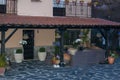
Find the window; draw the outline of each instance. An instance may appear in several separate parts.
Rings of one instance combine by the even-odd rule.
[[[53,16],[65,16],[65,4],[64,0],[53,0]]]
[[[0,0],[0,13],[6,13],[6,0]]]
[[[64,45],[72,45],[75,40],[78,39],[81,31],[79,30],[67,30],[64,35]]]
[[[64,8],[65,8],[65,4],[64,0],[53,0],[53,4],[54,6],[52,7]]]

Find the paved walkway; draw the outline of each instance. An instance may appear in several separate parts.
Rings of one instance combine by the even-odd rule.
[[[106,64],[98,64],[90,66],[74,67],[68,67],[54,68],[51,66],[39,61],[27,61],[19,64],[15,63],[12,63],[11,69],[8,71],[6,71],[6,73],[4,77],[0,77],[0,80],[120,80],[120,58],[115,62],[116,63],[112,65]]]

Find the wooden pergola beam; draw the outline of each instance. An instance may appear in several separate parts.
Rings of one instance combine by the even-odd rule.
[[[60,24],[56,25],[36,25],[32,24],[34,25],[30,24],[32,25],[24,24],[5,24],[7,25],[4,24],[2,25],[0,25],[1,37],[1,42],[0,40],[1,44],[1,54],[5,53],[5,42],[7,42],[10,38],[17,30],[18,29],[58,29],[60,32],[61,37],[60,42],[60,48],[61,56],[60,54],[61,58],[60,60],[62,64],[63,62],[63,46],[64,46],[63,42],[64,38],[63,39],[64,31],[67,29],[87,29],[85,28],[94,29],[102,29],[106,30],[106,36],[105,34],[106,38],[106,51],[108,51],[109,47],[108,48],[109,42],[108,34],[109,36],[108,31],[110,30],[107,30],[112,28],[113,30],[113,28],[116,29],[120,28],[120,26],[116,25],[117,26],[113,25],[58,25]],[[5,41],[5,31],[8,29],[15,29],[9,36]]]

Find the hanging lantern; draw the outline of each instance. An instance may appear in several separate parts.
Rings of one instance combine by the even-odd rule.
[[[60,2],[60,0],[56,0],[56,4],[59,4]]]

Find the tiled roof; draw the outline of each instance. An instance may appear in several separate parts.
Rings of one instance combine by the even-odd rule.
[[[3,24],[20,24],[25,25],[23,24],[34,25],[102,25],[100,26],[105,25],[107,25],[120,26],[120,23],[106,20],[97,18],[86,18],[72,17],[40,17],[36,16],[38,17],[34,16],[25,16],[11,15],[0,14],[0,25]]]

